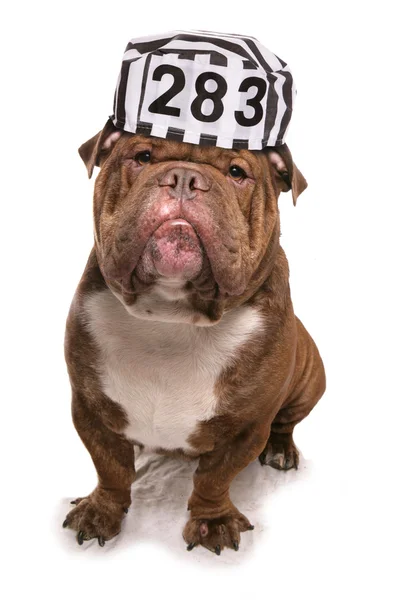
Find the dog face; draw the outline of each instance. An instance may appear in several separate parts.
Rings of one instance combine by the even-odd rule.
[[[140,316],[140,296],[151,297],[154,289],[167,289],[168,300],[178,300],[187,297],[192,310],[192,322],[198,324],[211,324],[218,321],[229,299],[247,298],[264,282],[271,270],[273,251],[277,249],[280,230],[277,201],[280,192],[292,189],[294,203],[307,184],[294,164],[286,146],[260,151],[236,150],[208,147],[127,133],[116,130],[109,120],[102,132],[81,146],[79,151],[91,177],[94,165],[102,166],[95,184],[94,203],[94,225],[96,250],[100,269],[108,285],[132,313]],[[197,314],[208,317],[200,323]],[[144,297],[143,314],[146,305]]]

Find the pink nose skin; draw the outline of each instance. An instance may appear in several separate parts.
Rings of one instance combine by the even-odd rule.
[[[209,190],[211,185],[207,178],[199,172],[193,169],[178,167],[169,169],[159,180],[158,183],[160,187],[168,187],[168,193],[173,198],[181,200],[193,200],[196,196],[196,192],[197,190],[205,192]]]

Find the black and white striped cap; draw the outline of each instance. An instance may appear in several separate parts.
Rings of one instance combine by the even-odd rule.
[[[283,144],[289,123],[296,90],[290,70],[286,63],[269,51],[253,37],[202,31],[175,31],[165,34],[132,39],[126,47],[114,100],[114,113],[111,118],[117,128],[130,132],[204,145],[255,150]]]

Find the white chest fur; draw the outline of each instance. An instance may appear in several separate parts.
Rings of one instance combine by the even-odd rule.
[[[214,392],[214,386],[221,372],[236,357],[236,350],[261,328],[261,315],[252,307],[241,307],[225,314],[219,323],[211,327],[197,327],[191,324],[148,321],[129,315],[122,303],[107,289],[89,296],[85,306],[85,317],[93,337],[101,352],[100,374],[104,393],[125,410],[129,423],[124,433],[129,438],[137,441],[150,448],[159,447],[169,449],[190,449],[186,440],[200,421],[208,420],[215,415],[218,400]]]

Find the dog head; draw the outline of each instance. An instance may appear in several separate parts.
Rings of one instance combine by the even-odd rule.
[[[279,244],[280,227],[277,200],[281,191],[291,190],[294,202],[307,185],[285,145],[260,151],[239,150],[197,145],[127,133],[116,129],[109,119],[103,130],[78,149],[91,177],[95,165],[102,167],[94,185],[94,226],[96,251],[100,269],[108,285],[131,313],[143,318],[192,322],[199,325],[213,324],[220,319],[230,300],[247,299],[262,285],[270,273]],[[162,303],[173,304],[164,312],[149,310],[148,306],[158,302],[158,293]]]

